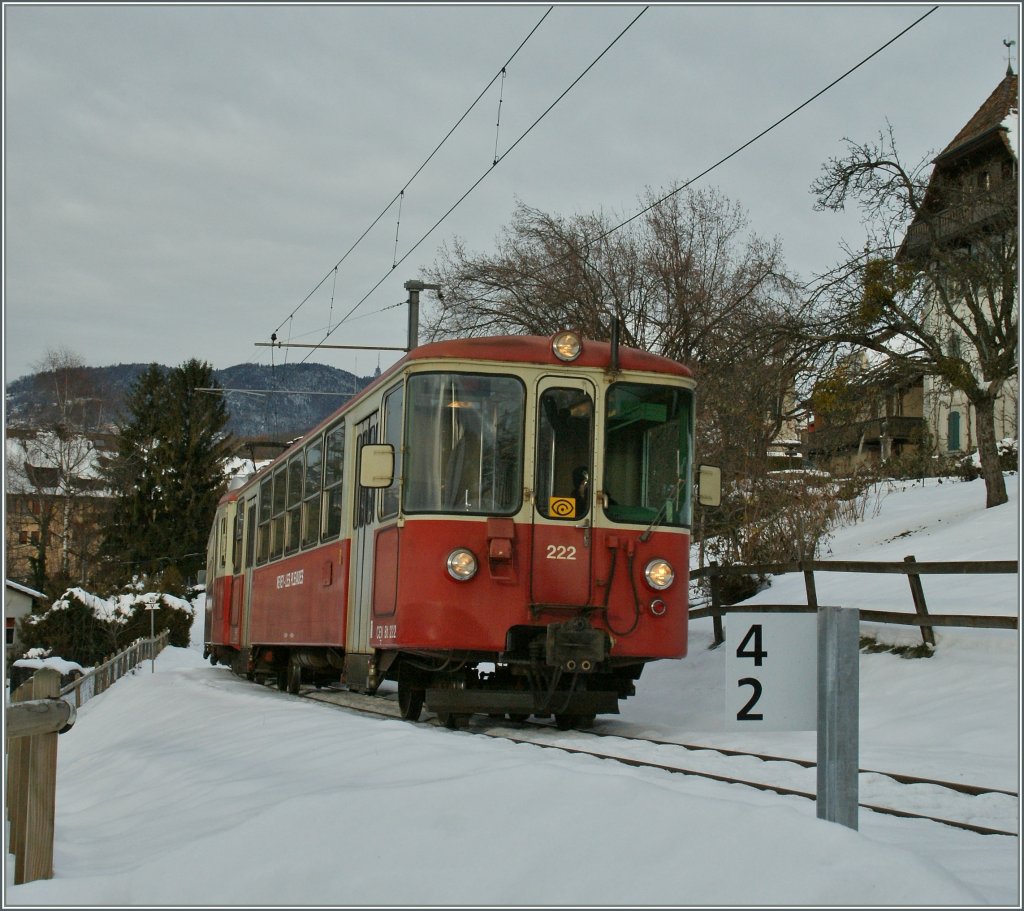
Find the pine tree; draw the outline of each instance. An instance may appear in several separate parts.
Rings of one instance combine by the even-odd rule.
[[[138,574],[153,575],[174,565],[184,578],[194,577],[205,562],[205,543],[224,481],[222,462],[230,447],[224,431],[229,416],[223,399],[197,390],[216,387],[211,366],[193,359],[167,372],[154,363],[139,377],[126,400],[127,417],[120,429],[117,453],[106,474],[115,500],[111,524],[106,531],[103,550],[112,582],[123,582]]]

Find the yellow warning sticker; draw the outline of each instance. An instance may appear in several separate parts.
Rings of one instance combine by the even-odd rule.
[[[549,497],[549,516],[556,518],[576,518],[576,510],[575,499],[571,497]]]

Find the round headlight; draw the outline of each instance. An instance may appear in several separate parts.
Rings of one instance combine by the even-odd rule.
[[[580,339],[574,332],[568,331],[563,331],[555,335],[552,340],[552,350],[556,357],[563,361],[573,361],[578,358],[582,350],[582,343]]]
[[[662,559],[655,559],[648,563],[644,571],[645,577],[648,583],[653,589],[661,591],[666,589],[671,585],[674,580],[674,571],[671,565],[666,561]]]
[[[473,553],[466,549],[461,548],[453,551],[447,558],[447,571],[452,578],[458,581],[468,581],[477,573],[477,561]]]

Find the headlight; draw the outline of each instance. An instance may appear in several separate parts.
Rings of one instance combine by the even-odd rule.
[[[457,581],[468,581],[477,573],[477,560],[472,552],[464,548],[460,548],[453,551],[447,558],[447,569],[450,576]]]
[[[674,582],[674,570],[668,562],[662,559],[655,559],[648,563],[644,571],[645,577],[648,583],[653,589],[661,591],[668,588]]]
[[[568,331],[561,331],[553,337],[551,342],[552,350],[556,357],[563,361],[573,361],[578,358],[582,350],[582,344],[580,339],[574,332]]]

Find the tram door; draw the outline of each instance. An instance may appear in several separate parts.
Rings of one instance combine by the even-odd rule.
[[[369,646],[372,600],[374,541],[375,532],[378,525],[376,511],[377,490],[360,486],[358,482],[358,469],[362,446],[378,442],[379,412],[375,412],[366,419],[355,425],[356,443],[355,449],[356,469],[351,473],[355,492],[355,508],[353,528],[351,564],[352,570],[346,638],[347,648],[347,670],[351,669],[358,678],[358,668],[365,662],[351,662],[354,653],[367,654],[371,651]]]
[[[244,504],[244,539],[238,541],[241,561],[242,578],[239,609],[241,619],[236,613],[234,604],[232,608],[232,617],[231,640],[233,645],[240,645],[248,642],[249,636],[248,631],[252,600],[253,572],[257,526],[257,497],[255,491]],[[243,507],[240,503],[238,507],[242,512]]]
[[[591,603],[593,486],[591,480],[594,474],[594,386],[590,381],[561,378],[544,378],[538,385],[534,497],[534,526],[531,583],[531,603],[580,606]]]

